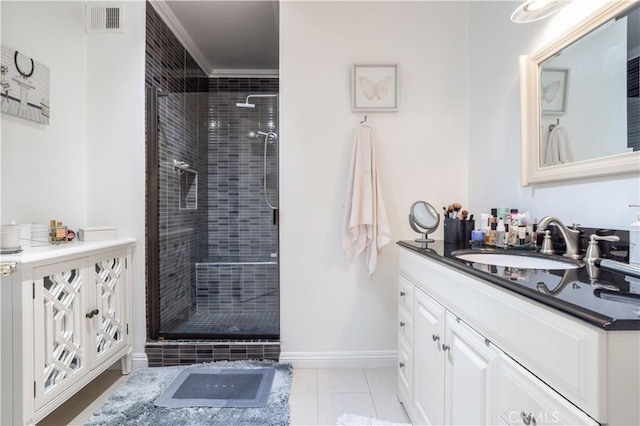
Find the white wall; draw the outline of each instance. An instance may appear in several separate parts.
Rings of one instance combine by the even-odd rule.
[[[574,2],[557,14],[545,20],[528,24],[512,24],[508,18],[514,7],[513,2],[469,2],[469,151],[471,166],[469,170],[469,199],[475,213],[488,212],[491,207],[506,206],[531,211],[536,218],[551,214],[570,224],[574,222],[587,226],[626,229],[636,216],[627,204],[638,203],[640,195],[640,178],[633,176],[585,179],[573,181],[535,185],[531,187],[520,187],[520,141],[518,55],[530,54],[561,34],[597,7],[602,5],[602,1],[586,0]]]
[[[87,225],[117,225],[119,235],[136,238],[138,242],[133,257],[133,314],[132,323],[135,366],[145,365],[144,347],[146,340],[145,245],[145,40],[146,5],[144,1],[124,2],[125,12],[124,32],[120,34],[88,34],[87,39],[87,162],[88,166]]]
[[[49,67],[51,80],[50,93],[51,116],[49,126],[2,114],[2,209],[0,216],[3,224],[13,219],[25,224],[35,220],[45,224],[51,219],[61,220],[73,229],[85,224],[87,217],[86,195],[87,191],[86,136],[86,123],[85,100],[87,95],[86,48],[86,36],[84,32],[84,4],[80,2],[2,2],[2,43],[17,50]]]
[[[45,224],[51,218],[62,220],[73,230],[83,226],[116,225],[120,236],[135,237],[138,241],[133,260],[133,332],[135,360],[138,366],[145,364],[144,345],[146,337],[145,296],[145,151],[144,129],[145,1],[124,2],[125,31],[121,34],[85,34],[85,2],[72,1],[66,2],[49,1],[45,2],[2,2],[2,42],[49,66],[51,71],[51,125],[41,125],[2,114],[2,205],[1,218],[3,222],[14,219],[21,223],[28,223],[35,219]]]
[[[376,273],[370,280],[359,260],[355,265],[346,260],[341,249],[343,206],[354,133],[364,113],[351,113],[349,92],[351,64],[398,63],[400,72],[400,111],[396,113],[368,113],[368,121],[377,135],[376,145],[381,179],[394,241],[416,237],[407,224],[408,207],[416,200],[427,200],[437,208],[455,201],[467,203],[467,65],[466,2],[281,2],[280,26],[281,135],[280,160],[281,343],[283,359],[300,365],[303,359],[310,359],[313,365],[335,365],[351,357],[357,363],[391,363],[395,361],[397,300],[397,246],[393,243],[383,248]],[[442,238],[441,228],[435,235]],[[343,360],[333,362],[332,356]]]

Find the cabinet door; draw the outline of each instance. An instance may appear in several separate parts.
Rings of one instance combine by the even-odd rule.
[[[90,331],[92,347],[90,348],[92,363],[92,367],[99,364],[114,354],[127,347],[128,341],[128,310],[127,305],[128,299],[127,294],[129,290],[125,270],[127,260],[125,252],[120,251],[100,255],[90,259],[93,276],[93,284],[95,288],[95,300],[89,305],[86,314],[90,317]]]
[[[445,374],[444,369],[444,359],[442,345],[445,339],[444,332],[445,308],[416,287],[414,296],[415,300],[414,311],[414,356],[413,360],[414,376],[414,389],[413,412],[417,418],[413,419],[415,424],[443,425],[444,385]]]
[[[497,361],[497,370],[495,392],[495,419],[494,423],[498,424],[532,426],[551,425],[598,425],[595,421],[509,357],[503,352]]]
[[[495,374],[495,361],[499,355],[499,350],[487,340],[449,312],[447,312],[446,321],[446,347],[445,409],[445,424],[462,425],[477,425],[492,424],[492,415],[491,410],[493,385]]]
[[[89,282],[86,272],[86,257],[74,261],[58,263],[34,269],[33,274],[33,324],[34,350],[33,357],[35,388],[35,409],[39,408],[58,395],[81,378],[90,367],[86,350],[86,319],[84,315]]]

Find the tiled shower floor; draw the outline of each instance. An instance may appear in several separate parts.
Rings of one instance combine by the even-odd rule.
[[[177,325],[167,330],[162,330],[163,333],[178,334],[225,334],[242,335],[246,334],[253,335],[279,335],[278,312],[238,313],[213,313],[201,312],[195,314],[187,321]]]

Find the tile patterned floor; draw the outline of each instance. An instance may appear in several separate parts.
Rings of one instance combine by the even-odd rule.
[[[342,414],[349,413],[378,418],[387,421],[401,423],[409,423],[408,417],[396,396],[396,368],[346,369],[296,369],[293,373],[293,380],[290,398],[291,426],[334,425]],[[125,380],[127,376],[121,376],[118,370],[108,370],[37,425],[81,425],[89,418],[94,410],[98,408],[119,383]]]
[[[294,369],[293,380],[290,399],[291,419],[291,425],[335,425],[339,417],[345,413],[349,413],[378,418],[386,421],[400,423],[410,423],[406,413],[397,398],[396,393],[397,374],[394,368],[348,369],[343,367],[334,369]]]

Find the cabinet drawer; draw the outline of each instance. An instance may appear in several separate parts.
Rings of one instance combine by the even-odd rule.
[[[398,389],[401,400],[407,407],[411,407],[413,396],[413,353],[410,347],[402,339],[398,339],[398,362],[397,366],[398,378]]]
[[[497,373],[495,395],[495,424],[522,425],[538,426],[543,425],[598,425],[595,421],[505,354],[500,354],[497,364]]]
[[[399,305],[398,310],[398,335],[399,339],[403,339],[411,348],[413,345],[414,323],[412,314],[407,311],[402,305]]]
[[[414,284],[405,278],[401,276],[399,278],[399,301],[400,305],[404,307],[409,313],[413,313],[414,293]]]

